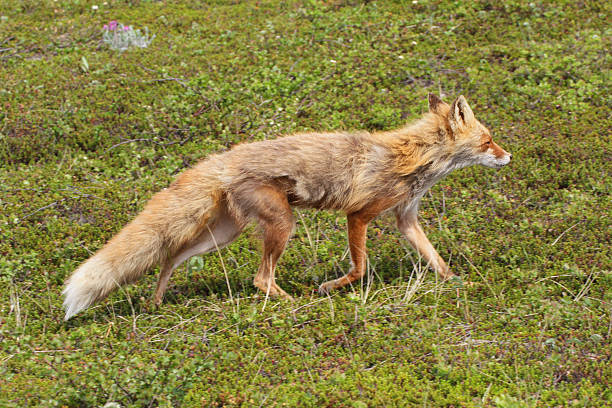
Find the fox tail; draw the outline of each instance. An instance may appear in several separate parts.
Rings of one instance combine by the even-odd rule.
[[[210,223],[219,205],[220,194],[218,186],[211,174],[204,169],[196,167],[183,173],[170,187],[154,195],[140,214],[91,257],[77,268],[66,282],[63,292],[65,299],[63,304],[66,311],[65,320],[69,319],[76,314],[108,296],[114,290],[126,284],[133,283],[152,267],[166,260],[169,255],[194,238]]]

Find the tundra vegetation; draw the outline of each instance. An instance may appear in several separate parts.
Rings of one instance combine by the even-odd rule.
[[[128,407],[211,406],[293,406],[602,407],[611,405],[612,282],[610,250],[611,122],[610,80],[612,3],[576,1],[272,1],[154,1],[0,0],[0,406],[124,406]],[[463,93],[498,143],[513,154],[513,163],[499,171],[477,167],[459,170],[437,184],[423,200],[420,219],[430,239],[460,278],[441,284],[398,233],[392,215],[381,215],[368,230],[368,276],[359,284],[320,298],[317,285],[348,270],[345,216],[331,212],[295,211],[298,227],[276,271],[279,284],[296,298],[294,302],[264,298],[251,284],[260,257],[255,227],[221,252],[193,258],[175,273],[162,306],[151,306],[157,270],[68,322],[63,322],[61,291],[64,279],[140,210],[151,194],[167,186],[178,173],[207,155],[240,143],[306,130],[365,129],[373,131],[395,128],[425,112],[427,92],[442,93],[447,101]],[[114,21],[147,33],[138,46],[119,51],[105,43],[105,24]]]

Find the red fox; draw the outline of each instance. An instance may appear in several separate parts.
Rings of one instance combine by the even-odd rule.
[[[396,130],[376,133],[362,132],[304,133],[236,146],[224,153],[214,154],[183,173],[166,189],[154,195],[139,215],[71,275],[63,291],[66,320],[104,298],[119,286],[133,282],[155,265],[162,264],[154,299],[155,304],[160,305],[172,272],[190,257],[224,247],[233,241],[250,221],[255,221],[263,231],[263,256],[253,283],[256,287],[271,296],[290,297],[275,281],[275,267],[295,226],[291,206],[344,211],[347,215],[351,268],[345,276],[321,284],[319,291],[325,293],[360,279],[366,271],[366,232],[369,222],[383,211],[393,210],[402,233],[433,270],[444,279],[454,276],[427,238],[416,217],[421,198],[431,186],[454,169],[476,164],[499,169],[510,162],[512,156],[492,140],[489,130],[476,119],[465,98],[460,95],[450,106],[430,93],[428,111],[418,121]]]

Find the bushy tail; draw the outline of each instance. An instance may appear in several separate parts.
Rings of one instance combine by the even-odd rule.
[[[199,166],[183,173],[170,187],[156,194],[137,217],[125,227],[102,248],[85,262],[70,276],[63,291],[64,296],[65,320],[103,299],[120,286],[134,282],[144,274],[147,270],[165,260],[167,256],[195,237],[206,227],[218,206],[220,194],[210,168],[206,167],[202,162]]]

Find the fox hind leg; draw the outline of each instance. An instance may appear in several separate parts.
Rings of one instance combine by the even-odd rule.
[[[254,285],[269,296],[273,296],[282,297],[288,299],[292,299],[292,297],[276,284],[275,277],[275,270],[277,262],[280,257],[289,238],[291,233],[291,228],[287,234],[285,229],[281,229],[269,226],[264,226],[264,239],[262,260],[257,273],[253,281]]]
[[[193,256],[207,253],[217,249],[221,249],[235,240],[242,231],[242,228],[231,215],[224,212],[209,226],[205,227],[201,234],[195,239],[164,263],[161,270],[154,297],[154,302],[158,307],[162,302],[169,280],[174,270],[186,260]]]
[[[283,252],[295,226],[293,215],[286,194],[273,186],[264,185],[255,187],[242,197],[236,197],[238,202],[242,204],[242,210],[251,218],[255,219],[263,231],[263,249],[262,260],[253,282],[255,286],[268,295],[291,299],[291,296],[278,286],[275,281],[275,270],[278,260]]]

